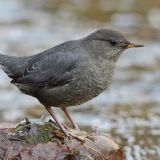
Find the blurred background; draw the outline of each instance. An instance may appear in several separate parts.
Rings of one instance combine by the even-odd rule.
[[[156,0],[149,1],[143,0],[44,0],[11,0],[0,0],[0,53],[19,56],[32,55],[54,46],[65,41],[81,38],[94,31],[100,28],[111,28],[119,31],[125,35],[131,41],[145,45],[145,48],[131,49],[126,51],[118,62],[112,86],[98,97],[80,107],[76,107],[70,108],[70,111],[80,127],[85,130],[92,131],[106,132],[112,135],[118,143],[124,147],[127,160],[144,160],[149,159],[156,160],[160,160],[160,81],[160,1]],[[21,94],[16,87],[10,84],[10,79],[0,69],[0,122],[4,122],[17,123],[25,117],[39,119],[45,110],[39,102],[34,98]],[[57,108],[56,111],[61,121],[66,123],[62,113]],[[44,117],[47,120],[49,116]]]

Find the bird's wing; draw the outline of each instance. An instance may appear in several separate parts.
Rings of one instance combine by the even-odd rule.
[[[72,76],[71,71],[75,68],[77,60],[77,57],[71,53],[65,53],[57,52],[53,54],[44,55],[40,56],[36,56],[28,62],[28,65],[23,75],[23,76],[13,80],[12,83],[22,84],[26,85],[39,87],[43,87],[47,86],[52,87],[63,85],[68,83],[72,78]]]

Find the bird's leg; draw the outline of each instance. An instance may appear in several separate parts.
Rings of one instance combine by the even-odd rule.
[[[80,131],[79,127],[77,125],[73,119],[71,117],[68,112],[66,108],[61,108],[62,110],[65,114],[73,126],[76,130]]]
[[[71,136],[80,141],[83,143],[84,142],[84,138],[83,140],[82,138],[75,135],[69,132],[67,132],[67,131],[63,126],[58,120],[53,111],[51,108],[52,107],[46,107],[46,109],[50,114],[57,124],[63,133],[70,138]],[[74,122],[74,127],[75,125],[77,129],[78,128],[79,129],[76,124]],[[68,113],[68,112],[63,111],[66,113]],[[68,115],[70,114],[66,114]]]
[[[45,120],[44,119],[48,112],[45,112],[45,114],[44,112],[40,118],[41,120]]]
[[[61,130],[63,132],[66,134],[67,134],[65,129],[61,123],[59,121],[51,108],[52,107],[46,107],[46,109],[50,114],[55,121],[58,126]]]

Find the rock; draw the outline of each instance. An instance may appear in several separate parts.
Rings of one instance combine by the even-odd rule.
[[[21,123],[16,127],[10,124],[0,124],[0,159],[7,160],[95,160],[93,159],[100,160],[122,160],[124,159],[122,150],[116,142],[109,136],[105,134],[88,133],[83,131],[79,132],[71,129],[67,129],[70,136],[66,136],[63,132],[61,132],[53,122],[39,123],[32,123],[27,120],[25,122]],[[81,140],[78,139],[83,139],[83,143]]]

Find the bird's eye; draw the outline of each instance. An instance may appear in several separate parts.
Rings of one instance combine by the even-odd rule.
[[[110,44],[114,46],[118,44],[118,42],[114,40],[110,40],[110,42],[109,40]]]

